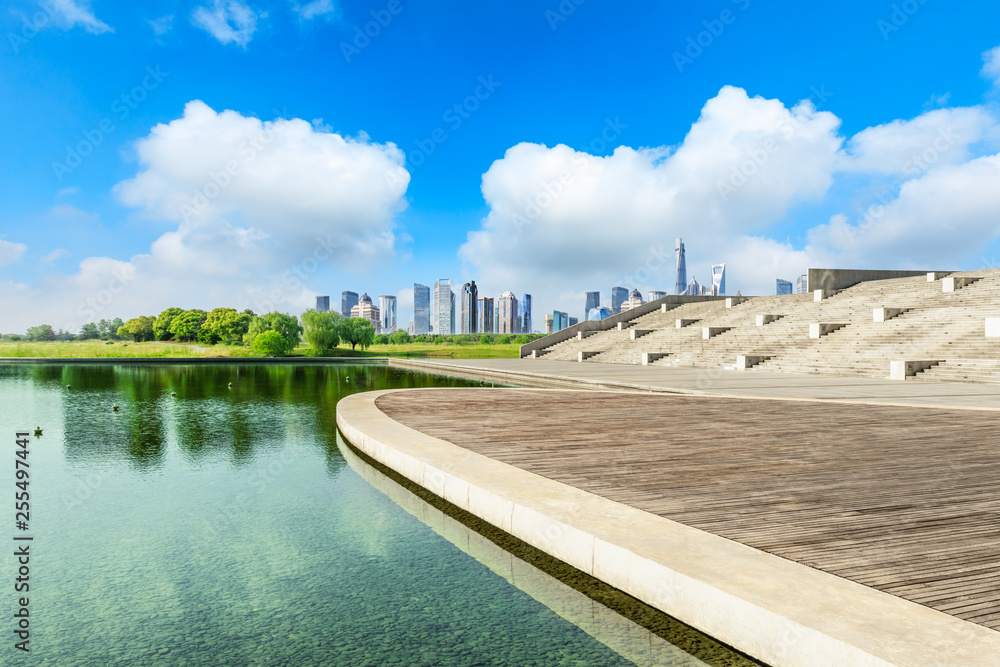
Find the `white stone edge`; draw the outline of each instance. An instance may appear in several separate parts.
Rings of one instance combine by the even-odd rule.
[[[442,498],[559,559],[772,666],[791,667],[914,665],[995,666],[1000,650],[1000,633],[818,570],[761,551],[595,495],[475,453],[400,424],[380,411],[375,401],[385,393],[410,390],[384,390],[350,395],[337,404],[337,424],[345,438],[364,453]]]

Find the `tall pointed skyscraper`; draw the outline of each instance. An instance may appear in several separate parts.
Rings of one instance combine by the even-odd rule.
[[[675,243],[676,263],[675,286],[675,294],[682,294],[687,287],[685,252],[685,248],[681,238],[677,238]]]

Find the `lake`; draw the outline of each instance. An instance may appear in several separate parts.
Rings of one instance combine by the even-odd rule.
[[[402,371],[375,364],[71,365],[0,365],[0,438],[6,439],[3,493],[14,494],[15,432],[42,427],[43,435],[30,438],[30,529],[16,530],[13,503],[8,503],[6,539],[30,535],[30,654],[15,650],[13,632],[5,632],[0,662],[13,658],[34,665],[596,665],[742,665],[751,663],[695,633],[676,646],[664,637],[678,630],[651,632],[524,561],[393,481],[339,439],[335,423],[335,403],[352,392],[386,388],[468,386],[478,383]],[[1,559],[1,577],[12,582],[18,567],[11,547]],[[4,584],[1,603],[11,619],[20,595]]]

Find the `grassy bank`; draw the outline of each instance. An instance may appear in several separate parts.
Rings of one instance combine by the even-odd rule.
[[[183,344],[154,342],[139,343],[131,342],[117,342],[110,344],[99,341],[72,341],[68,342],[0,342],[0,358],[152,358],[252,357],[247,348],[240,346]],[[374,345],[365,350],[353,350],[343,345],[320,356],[308,346],[300,345],[293,354],[307,356],[354,357],[443,358],[465,359],[482,358],[518,358],[520,345],[514,344],[443,343],[410,343],[398,345]]]

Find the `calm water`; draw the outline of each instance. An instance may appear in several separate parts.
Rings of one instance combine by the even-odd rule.
[[[42,665],[559,665],[704,664],[513,557],[397,486],[337,442],[335,402],[351,392],[392,387],[464,386],[469,383],[372,366],[0,366],[0,441],[5,441],[0,494],[14,493],[14,432],[42,426],[44,435],[30,440],[31,506],[30,655],[14,650],[10,622],[5,623],[0,661]],[[0,517],[0,538],[13,545],[14,511],[10,503]],[[17,597],[6,583],[0,587],[0,608],[10,620]],[[0,579],[13,580],[16,567],[10,547],[1,559]],[[707,664],[739,664],[724,658]]]

